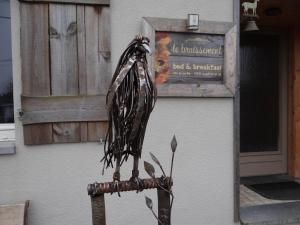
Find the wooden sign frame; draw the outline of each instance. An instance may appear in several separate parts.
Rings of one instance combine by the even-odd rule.
[[[182,19],[173,19],[161,18],[143,17],[143,35],[147,36],[150,40],[150,47],[154,52],[155,46],[155,32],[170,32],[187,33],[224,35],[225,38],[224,43],[224,59],[223,82],[219,83],[212,83],[206,82],[194,84],[183,83],[179,84],[172,84],[170,83],[157,85],[158,92],[158,96],[163,97],[230,97],[228,98],[234,97],[235,93],[236,66],[237,30],[237,26],[232,23],[226,22],[203,21],[199,21],[199,30],[188,30],[187,28],[186,20]],[[155,52],[152,55],[148,57],[149,66],[153,75],[155,72]]]

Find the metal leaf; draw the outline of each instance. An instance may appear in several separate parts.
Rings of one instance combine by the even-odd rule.
[[[156,164],[160,166],[161,165],[159,161],[156,157],[155,155],[150,152],[150,155],[152,159]]]
[[[152,210],[153,206],[152,198],[151,200],[149,197],[145,196],[145,199],[147,207]]]
[[[175,152],[177,147],[177,142],[176,137],[174,134],[172,141],[171,142],[171,146],[172,152]]]
[[[144,161],[144,168],[146,172],[147,172],[150,177],[155,178],[155,169],[152,164],[151,164],[146,161]]]

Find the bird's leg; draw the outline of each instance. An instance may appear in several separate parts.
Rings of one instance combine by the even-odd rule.
[[[120,193],[119,189],[120,175],[120,160],[122,160],[118,158],[116,163],[116,167],[115,171],[113,175],[113,190],[118,192],[118,196],[120,197],[121,196]]]
[[[137,188],[137,192],[142,191],[144,189],[144,185],[143,180],[139,178],[139,173],[138,166],[139,160],[139,156],[134,156],[133,166],[132,175],[132,176],[130,180],[136,184]]]

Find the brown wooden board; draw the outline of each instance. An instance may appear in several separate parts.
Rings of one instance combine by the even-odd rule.
[[[77,55],[77,34],[76,11],[76,5],[49,4],[50,43],[51,61],[51,86],[52,96],[71,95],[78,95],[78,78]],[[53,123],[53,143],[72,142],[80,142],[80,123],[65,123],[62,120],[61,123]],[[63,113],[58,110],[54,113],[57,115],[62,116]],[[56,122],[53,119],[52,122]]]
[[[110,0],[19,0],[22,1],[27,2],[40,3],[44,2],[45,3],[62,3],[77,4],[81,4],[104,5],[108,5],[110,4]]]
[[[235,92],[236,60],[236,35],[237,31],[236,26],[231,23],[227,23],[207,21],[200,21],[200,25],[198,30],[190,31],[186,29],[186,20],[159,18],[150,18],[146,17],[143,22],[143,34],[150,38],[150,46],[153,51],[155,50],[155,54],[148,58],[149,64],[152,74],[155,74],[155,79],[158,91],[158,96],[165,97],[233,97]]]
[[[110,49],[110,38],[103,32],[102,34],[101,30],[108,29],[106,24],[109,22],[109,8],[102,8],[98,7],[86,6],[85,9],[85,27],[86,31],[85,42],[85,48],[86,56],[85,60],[87,73],[86,77],[87,93],[89,95],[106,94],[110,78],[111,77],[106,75],[110,73],[110,52],[106,52]],[[106,122],[88,122],[88,141],[98,141],[101,139],[105,139],[106,127]],[[101,50],[105,51],[106,55],[102,54]],[[98,21],[108,21],[104,23]],[[103,57],[107,55],[107,53],[109,57]],[[103,41],[99,42],[99,39]]]
[[[107,121],[107,115],[105,107],[105,96],[97,95],[93,96],[62,96],[40,97],[30,97],[22,96],[21,100],[22,100],[23,111],[22,122],[26,125],[30,124],[34,124],[54,122],[69,122],[92,121]]]
[[[78,69],[79,89],[79,94],[82,95],[86,95],[87,93],[87,88],[86,81],[87,83],[86,70],[86,62],[85,58],[86,54],[85,47],[85,6],[81,5],[77,5],[77,9],[76,7],[77,13],[77,46],[78,52],[77,50],[78,58]],[[85,142],[88,140],[87,127],[87,122],[80,122],[80,136],[81,142]]]
[[[33,96],[46,96],[50,95],[50,77],[49,54],[48,18],[48,5],[44,4],[21,4],[20,11],[21,9],[21,18],[27,18],[21,20],[21,42],[22,74],[22,91],[24,95]],[[24,125],[24,143],[29,145],[32,144],[45,144],[52,143],[52,124],[38,124],[34,125]]]
[[[93,141],[98,141],[105,138],[107,118],[104,99],[110,78],[110,11],[108,6],[90,5],[88,0],[85,4],[76,4],[80,1],[75,1],[74,4],[42,3],[21,3],[22,24],[21,24],[23,84],[22,103],[25,144],[38,144]]]

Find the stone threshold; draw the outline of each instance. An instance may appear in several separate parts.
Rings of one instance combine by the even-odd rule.
[[[292,225],[300,225],[300,201],[293,201],[295,202],[290,202],[270,204],[250,206],[241,207],[240,212],[241,224],[250,225],[283,225],[287,224]]]

